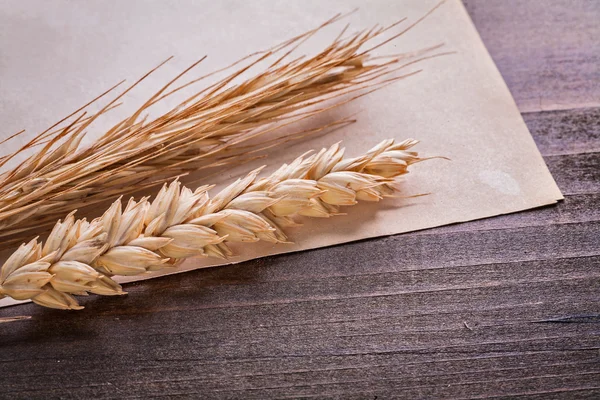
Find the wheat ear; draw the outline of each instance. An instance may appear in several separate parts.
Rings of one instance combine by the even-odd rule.
[[[0,168],[16,155],[39,145],[41,149],[12,170],[0,175],[0,245],[22,240],[51,226],[58,218],[74,208],[79,208],[110,199],[116,195],[130,194],[189,172],[237,161],[242,143],[269,133],[287,124],[307,118],[350,100],[339,101],[339,96],[351,94],[350,99],[412,74],[391,74],[422,59],[438,45],[422,51],[389,57],[373,57],[372,53],[376,48],[410,29],[413,24],[379,44],[373,42],[395,26],[374,28],[343,37],[344,33],[313,57],[299,57],[290,60],[297,46],[324,27],[338,21],[342,16],[337,16],[318,27],[271,49],[257,53],[232,65],[233,69],[225,78],[202,89],[165,114],[153,119],[147,117],[148,110],[155,104],[213,73],[172,88],[197,62],[162,88],[131,115],[114,126],[87,148],[80,148],[79,144],[85,133],[105,113],[117,106],[122,97],[140,82],[136,83],[89,117],[82,111],[65,122],[66,126],[59,128],[54,127],[40,134],[16,153],[0,158]],[[234,83],[252,68],[270,62],[268,68],[240,83]],[[255,149],[267,148],[281,139],[259,141]],[[317,106],[333,99],[335,104]],[[360,50],[372,42],[371,48]]]
[[[82,309],[73,295],[92,293],[103,295],[123,294],[121,286],[110,278],[116,275],[138,275],[175,266],[179,260],[200,255],[224,258],[233,255],[226,242],[254,242],[262,240],[274,243],[286,242],[287,238],[282,228],[294,224],[293,216],[328,217],[338,214],[340,206],[354,205],[358,200],[377,201],[396,192],[396,178],[406,173],[409,165],[422,160],[416,152],[408,151],[417,141],[410,139],[397,144],[391,139],[382,142],[360,157],[343,159],[344,149],[337,144],[310,156],[304,155],[281,167],[268,177],[258,178],[259,170],[255,170],[222,190],[211,199],[208,194],[209,187],[203,186],[193,191],[175,181],[163,187],[153,201],[144,198],[136,202],[131,198],[123,210],[120,198],[100,217],[90,222],[83,219],[75,220],[73,211],[63,222],[57,222],[44,245],[35,238],[13,253],[0,270],[0,295],[20,300],[30,299],[43,306],[62,309]]]

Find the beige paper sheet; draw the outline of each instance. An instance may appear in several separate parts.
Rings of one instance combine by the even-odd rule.
[[[420,66],[424,71],[346,106],[328,117],[344,116],[359,111],[357,123],[332,134],[276,150],[268,159],[270,170],[309,149],[321,148],[342,139],[349,156],[358,155],[383,139],[415,137],[423,142],[416,148],[426,155],[445,155],[453,161],[434,160],[416,165],[406,179],[404,194],[432,193],[428,196],[408,200],[390,199],[378,204],[363,204],[347,209],[348,215],[326,220],[306,220],[303,228],[288,230],[296,244],[274,245],[262,243],[235,247],[241,255],[229,261],[236,262],[267,255],[314,248],[366,238],[394,234],[518,211],[554,203],[562,196],[537,149],[502,78],[486,50],[460,0],[450,0],[413,30],[384,48],[386,54],[418,49],[442,42],[457,54],[427,61]],[[301,33],[337,13],[360,8],[346,20],[356,29],[391,23],[403,17],[415,20],[436,4],[437,0],[230,1],[226,2],[204,1],[15,1],[0,6],[0,83],[1,87],[0,112],[4,135],[26,128],[30,132],[37,132],[123,78],[134,79],[166,57],[174,54],[177,58],[151,80],[150,85],[134,93],[140,101],[159,85],[204,54],[210,55],[201,71],[211,71],[255,50],[267,48],[285,39]],[[220,260],[192,259],[181,265],[181,271],[222,264]],[[305,50],[321,48],[324,44],[312,41]],[[329,42],[344,24],[327,32]],[[240,173],[241,169],[229,171],[223,179]],[[0,305],[12,303],[5,298]]]

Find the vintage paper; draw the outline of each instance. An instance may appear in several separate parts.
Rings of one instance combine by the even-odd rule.
[[[382,52],[388,54],[416,50],[443,42],[455,54],[427,61],[412,70],[423,69],[421,73],[381,90],[322,117],[324,122],[357,112],[358,123],[326,136],[279,148],[268,157],[269,171],[309,149],[317,149],[342,140],[349,156],[358,155],[383,139],[415,137],[423,142],[416,148],[425,155],[444,155],[453,161],[433,160],[415,165],[406,179],[404,194],[431,193],[427,196],[410,199],[390,199],[378,204],[363,204],[347,209],[348,215],[325,220],[306,220],[303,228],[289,229],[289,235],[296,244],[275,245],[262,243],[234,246],[240,255],[229,262],[237,262],[266,255],[314,248],[366,238],[400,233],[513,212],[554,203],[562,197],[534,143],[507,88],[459,0],[450,0],[406,35],[387,45]],[[210,57],[200,68],[205,72],[221,67],[253,51],[266,48],[308,30],[337,13],[359,9],[346,20],[356,29],[391,23],[403,17],[413,22],[436,4],[438,0],[418,0],[242,1],[59,1],[8,1],[0,7],[0,83],[1,87],[0,112],[4,136],[25,128],[31,133],[42,129],[123,78],[134,79],[170,55],[177,57],[132,97],[142,100],[163,82],[206,53]],[[325,32],[322,41],[312,40],[302,50],[310,53],[332,40],[342,27],[343,23]],[[185,261],[179,271],[223,264],[220,260],[194,259]],[[241,169],[229,170],[214,182],[226,180],[267,161],[259,160]],[[11,303],[5,298],[2,305]]]

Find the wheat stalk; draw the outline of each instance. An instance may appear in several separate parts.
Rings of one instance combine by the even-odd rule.
[[[0,297],[9,296],[18,300],[30,299],[43,306],[62,309],[82,309],[73,295],[92,293],[103,295],[125,294],[112,276],[129,276],[174,267],[183,259],[199,255],[226,258],[232,255],[227,242],[254,242],[262,240],[277,244],[288,240],[282,228],[295,225],[294,216],[325,218],[339,214],[339,208],[356,204],[357,200],[376,201],[393,194],[397,189],[395,178],[407,173],[408,166],[422,160],[416,152],[407,151],[418,142],[410,139],[397,144],[392,140],[385,140],[360,157],[343,159],[344,149],[337,144],[310,156],[304,155],[281,167],[268,177],[258,178],[259,169],[236,181],[211,198],[207,193],[210,187],[202,186],[193,191],[181,185],[177,180],[163,187],[153,201],[144,198],[136,202],[131,198],[123,210],[120,198],[100,217],[90,222],[83,219],[75,220],[73,211],[64,221],[58,221],[44,244],[35,239],[22,245],[9,257],[0,270]]]
[[[330,102],[353,92],[353,99],[393,81],[407,77],[413,73],[390,77],[392,73],[430,56],[424,56],[438,45],[419,52],[388,57],[372,57],[376,48],[405,33],[427,15],[384,41],[364,50],[360,50],[398,25],[376,27],[344,37],[345,28],[336,40],[313,57],[288,60],[298,46],[322,28],[339,20],[342,16],[338,15],[317,28],[266,51],[257,53],[232,65],[233,71],[224,78],[196,93],[171,110],[152,120],[146,114],[153,105],[212,74],[196,79],[174,88],[171,87],[203,59],[197,62],[162,88],[131,115],[114,126],[87,148],[81,149],[79,145],[85,133],[99,117],[116,107],[121,98],[150,74],[153,70],[98,111],[89,116],[81,109],[31,140],[16,153],[0,158],[0,168],[18,154],[37,146],[43,147],[15,168],[0,175],[0,237],[5,244],[31,236],[31,230],[41,233],[69,210],[101,202],[120,194],[130,194],[189,172],[240,160],[239,155],[249,149],[240,145],[298,120],[307,118],[349,100]],[[266,70],[238,84],[233,82],[251,68],[267,61],[272,63]],[[279,140],[258,142],[252,150],[268,147]],[[248,63],[239,67],[240,62]]]

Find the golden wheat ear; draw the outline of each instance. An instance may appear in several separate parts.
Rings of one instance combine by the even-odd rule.
[[[378,201],[395,193],[398,189],[396,178],[407,173],[409,166],[421,160],[417,152],[408,150],[418,142],[411,139],[398,143],[391,139],[382,142],[363,155],[355,158],[343,158],[344,150],[337,144],[313,154],[299,157],[264,178],[258,178],[260,168],[231,184],[211,198],[208,194],[209,186],[202,186],[192,191],[177,180],[163,186],[153,201],[143,198],[137,201],[131,198],[124,208],[120,198],[100,217],[90,222],[83,219],[76,220],[73,213],[57,222],[45,243],[34,239],[18,248],[0,269],[0,297],[9,296],[18,300],[30,299],[43,306],[62,309],[82,309],[73,295],[92,293],[103,295],[123,295],[122,287],[111,277],[138,275],[174,267],[180,260],[195,256],[228,257],[233,254],[227,243],[267,241],[273,243],[288,242],[284,229],[289,226],[298,226],[293,218],[298,216],[326,218],[340,214],[340,207],[353,205],[360,201]]]
[[[106,201],[117,195],[130,194],[192,171],[201,171],[241,161],[240,154],[269,148],[294,136],[298,137],[311,132],[318,134],[325,130],[312,128],[305,132],[290,132],[286,130],[275,139],[272,133],[294,122],[305,119],[347,102],[395,81],[412,75],[415,71],[402,74],[400,70],[432,56],[438,46],[389,57],[374,56],[373,51],[413,27],[414,23],[394,34],[403,26],[404,19],[388,27],[377,27],[347,35],[344,29],[336,39],[312,57],[294,57],[298,46],[320,30],[338,21],[345,16],[337,15],[314,29],[265,51],[252,54],[224,69],[180,84],[183,77],[188,76],[201,59],[170,81],[133,113],[102,134],[89,147],[81,148],[80,143],[84,135],[105,114],[119,105],[125,95],[164,63],[152,70],[97,111],[88,115],[85,110],[92,103],[112,93],[117,85],[37,136],[15,153],[0,158],[0,168],[17,155],[35,148],[37,152],[13,169],[0,175],[0,237],[4,246],[48,230],[56,220],[70,210]],[[146,116],[152,106],[217,73],[227,74],[224,78],[201,89],[169,111],[155,118]],[[235,82],[265,62],[270,66],[240,83]]]

